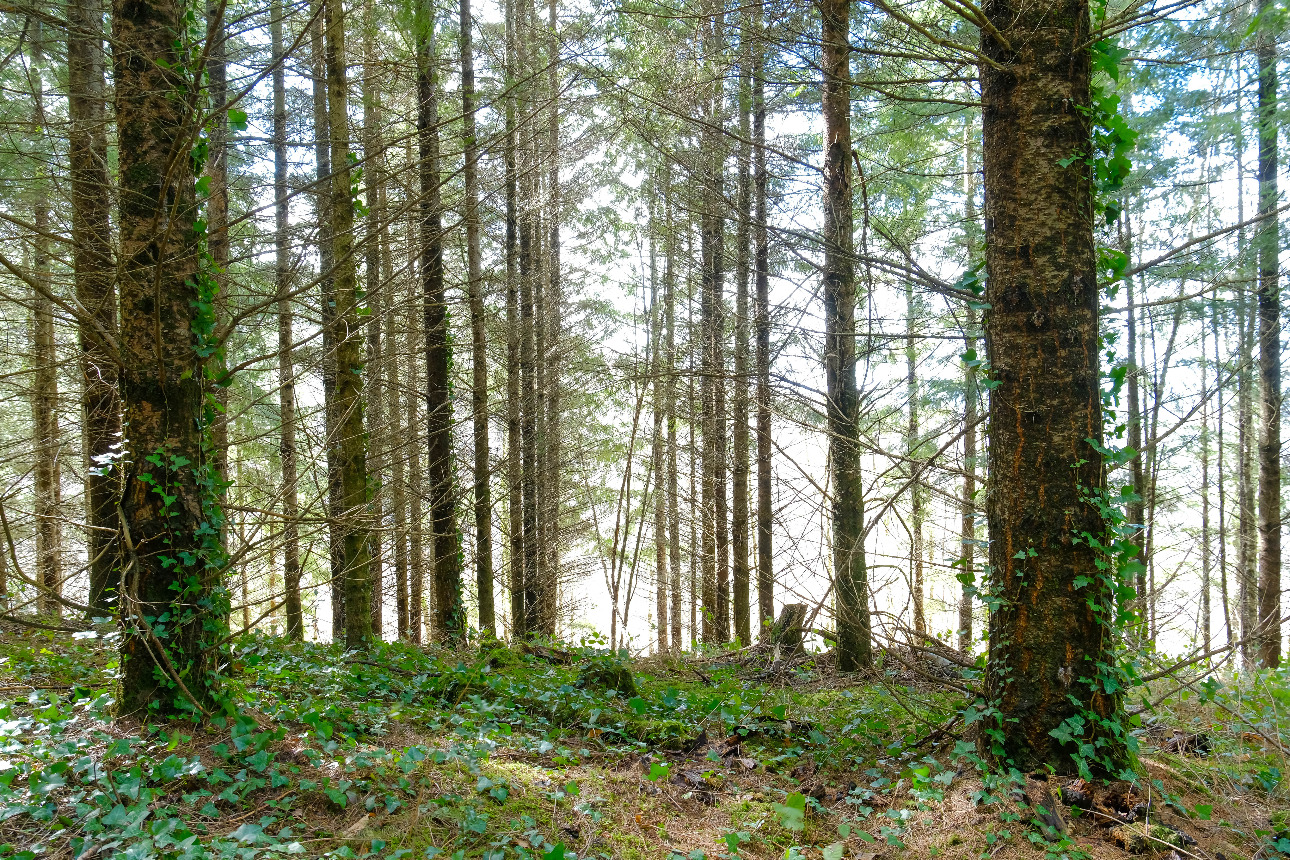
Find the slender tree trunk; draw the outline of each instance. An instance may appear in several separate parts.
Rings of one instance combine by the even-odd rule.
[[[770,366],[769,252],[767,216],[766,112],[764,85],[763,5],[759,0],[753,4],[755,53],[752,86],[754,222],[755,340],[757,387],[756,394],[757,410],[756,427],[757,449],[757,576],[759,628],[763,636],[775,618],[772,534],[773,519]]]
[[[973,598],[977,588],[975,561],[976,539],[977,449],[978,393],[976,365],[964,362],[964,379],[963,489],[960,507],[961,519],[960,553],[958,578],[962,584],[958,610],[958,649],[964,653],[970,653],[973,640]],[[973,157],[972,141],[973,123],[969,118],[964,125],[964,166],[965,234],[968,266],[975,265],[979,255],[976,198],[976,168]],[[965,354],[971,360],[976,358],[978,318],[975,310],[969,308],[965,324]]]
[[[535,214],[533,208],[537,178],[534,148],[535,139],[518,147],[519,167],[518,253],[519,299],[519,354],[522,526],[523,543],[522,572],[525,619],[523,627],[528,636],[542,631],[539,569],[538,458],[538,393],[536,385],[536,328],[538,321],[535,310],[537,269]],[[520,79],[528,82],[534,72],[531,18],[528,2],[521,2],[516,12],[517,25],[522,21],[523,29],[517,27],[516,56]],[[527,82],[520,90],[517,101],[518,115],[525,116],[533,103]]]
[[[472,375],[472,408],[474,459],[473,499],[474,505],[476,583],[479,606],[479,630],[489,637],[496,637],[494,600],[490,473],[488,427],[489,422],[487,357],[485,334],[484,286],[482,272],[477,170],[478,148],[476,137],[474,66],[472,45],[473,23],[470,0],[459,0],[459,38],[463,111],[464,191],[462,216],[466,227],[467,261],[467,291],[470,308]]]
[[[560,93],[559,79],[560,49],[556,0],[548,0],[548,120],[547,135],[548,181],[547,268],[548,278],[543,325],[547,334],[544,356],[545,374],[543,390],[546,400],[543,410],[546,423],[543,449],[545,461],[544,506],[546,523],[543,550],[545,557],[545,573],[541,581],[543,632],[553,637],[557,633],[559,586],[561,562],[561,482],[562,448],[561,417],[562,321],[561,223],[559,117]]]
[[[31,396],[34,436],[34,462],[33,475],[36,528],[36,568],[40,591],[38,605],[41,613],[56,617],[61,614],[62,555],[61,536],[61,434],[58,418],[58,389],[53,306],[51,295],[49,236],[50,230],[49,178],[45,138],[47,127],[44,100],[45,73],[43,25],[39,19],[28,18],[29,49],[27,70],[32,99],[31,130],[38,141],[33,153],[40,162],[35,168],[32,222],[35,229],[32,275],[35,284],[31,292],[33,365]]]
[[[1062,742],[1055,731],[1070,717],[1116,721],[1122,716],[1120,699],[1096,681],[1097,666],[1115,664],[1110,622],[1114,594],[1088,541],[1072,541],[1073,534],[1101,535],[1105,528],[1099,511],[1086,497],[1105,486],[1100,445],[1102,430],[1099,368],[1097,259],[1093,238],[1093,192],[1090,171],[1082,161],[1063,168],[1061,161],[1092,146],[1085,105],[1090,101],[1089,10],[1087,0],[1067,0],[1042,6],[1001,0],[987,8],[990,28],[982,30],[981,50],[991,63],[982,65],[987,294],[986,341],[992,379],[997,382],[990,399],[988,517],[992,596],[1002,601],[991,615],[985,698],[999,711],[981,735],[984,752],[1025,772],[1041,766],[1069,770],[1074,742]],[[1118,772],[1129,760],[1121,739],[1098,723],[1088,723],[1078,742],[1100,743],[1096,768]]]
[[[346,627],[345,562],[343,535],[341,470],[340,466],[338,413],[336,403],[336,366],[334,278],[334,251],[332,243],[331,206],[331,143],[323,16],[319,11],[324,0],[317,0],[311,6],[312,23],[310,37],[316,177],[315,206],[318,229],[317,241],[319,258],[320,308],[322,331],[322,383],[324,398],[326,459],[328,492],[327,508],[333,640],[339,639]]]
[[[1201,539],[1200,546],[1201,560],[1200,629],[1203,652],[1208,652],[1212,644],[1211,592],[1212,588],[1212,566],[1210,504],[1210,428],[1209,424],[1210,396],[1208,389],[1208,332],[1202,322],[1201,331],[1201,396],[1203,400],[1201,411],[1202,422],[1200,436],[1201,482],[1200,504],[1201,508]]]
[[[906,282],[906,391],[908,403],[908,417],[906,449],[911,475],[917,472],[921,452],[920,440],[919,388],[917,375],[914,318],[917,309],[912,281]],[[911,485],[911,512],[910,529],[912,533],[910,583],[914,614],[914,627],[916,632],[925,635],[927,631],[924,600],[924,548],[925,492],[921,480],[915,477]]]
[[[342,0],[325,0],[325,50],[332,175],[330,186],[331,241],[334,267],[332,297],[334,302],[333,339],[335,346],[335,406],[342,527],[343,561],[346,614],[346,648],[363,648],[372,640],[371,596],[367,451],[363,414],[363,378],[364,345],[358,305],[353,230],[354,212],[351,191],[345,26]]]
[[[1218,563],[1221,601],[1224,619],[1225,641],[1229,646],[1235,641],[1232,623],[1229,596],[1227,545],[1228,541],[1224,436],[1225,422],[1225,392],[1226,366],[1224,361],[1220,336],[1219,311],[1217,301],[1211,304],[1211,329],[1214,346],[1215,371],[1218,382],[1218,405],[1216,417],[1217,427],[1217,459],[1218,515]]]
[[[1278,147],[1276,42],[1271,12],[1272,0],[1259,0],[1258,9],[1264,20],[1255,44],[1258,69],[1259,214],[1267,216],[1259,223],[1257,235],[1259,275],[1258,299],[1261,430],[1259,441],[1258,514],[1259,548],[1258,614],[1260,662],[1266,667],[1279,667],[1281,655],[1281,552],[1280,429],[1282,400],[1281,372],[1278,216],[1272,214],[1278,203],[1277,181]]]
[[[120,548],[115,507],[120,487],[121,471],[116,465],[114,448],[121,436],[120,405],[117,390],[118,369],[107,340],[117,334],[117,311],[111,238],[109,182],[107,162],[102,0],[74,0],[68,4],[67,57],[70,182],[73,273],[77,302],[90,318],[80,323],[79,340],[85,449],[90,466],[86,478],[89,573],[88,604],[96,615],[108,615],[115,607]]]
[[[461,581],[462,567],[460,533],[456,521],[456,494],[453,476],[451,379],[451,348],[443,266],[439,154],[437,58],[434,50],[435,26],[433,6],[425,2],[418,7],[420,16],[417,46],[418,135],[420,160],[421,274],[424,295],[427,423],[428,445],[427,475],[434,556],[435,630],[439,639],[462,640],[466,629]]]
[[[406,400],[409,455],[408,487],[409,491],[409,623],[411,640],[416,644],[423,642],[423,628],[432,615],[433,605],[425,605],[425,555],[423,499],[425,491],[423,460],[425,424],[421,412],[423,384],[421,370],[424,353],[424,328],[423,294],[419,277],[412,277],[409,284],[408,311],[405,331],[411,332],[407,377],[407,389],[410,393]],[[421,251],[414,242],[409,242],[414,257],[409,266],[419,276],[420,272],[416,262],[420,257]]]
[[[665,329],[664,362],[665,383],[664,398],[667,428],[666,452],[667,460],[666,502],[668,513],[670,588],[671,649],[678,654],[682,648],[682,594],[678,459],[677,440],[675,308],[676,277],[675,266],[675,228],[672,204],[672,176],[670,164],[663,167],[663,194],[665,211],[664,226],[665,255],[663,276]]]
[[[1134,278],[1125,279],[1128,308],[1127,313],[1127,345],[1129,366],[1127,372],[1127,402],[1128,444],[1136,453],[1130,463],[1131,476],[1134,492],[1133,500],[1126,506],[1126,515],[1129,523],[1134,529],[1132,540],[1138,550],[1137,557],[1140,564],[1135,577],[1136,605],[1139,618],[1139,637],[1145,641],[1150,633],[1147,625],[1149,600],[1146,559],[1145,503],[1146,490],[1143,471],[1143,455],[1142,410],[1140,392],[1141,369],[1138,360],[1137,315],[1138,311],[1135,305]],[[1132,256],[1131,233],[1127,233],[1129,243],[1125,250],[1127,256]],[[1127,217],[1120,222],[1127,223]]]
[[[649,220],[650,317],[649,321],[651,365],[653,425],[651,439],[651,460],[657,486],[654,495],[654,517],[653,521],[654,553],[655,614],[657,649],[660,654],[668,650],[668,586],[669,582],[667,528],[668,517],[665,484],[667,472],[664,433],[666,418],[663,321],[659,304],[659,281],[657,245],[660,230],[657,215],[651,204]]]
[[[295,402],[295,374],[292,351],[294,321],[290,295],[292,284],[289,238],[288,158],[287,151],[287,116],[285,98],[285,75],[282,65],[283,51],[282,0],[273,0],[271,7],[271,42],[275,67],[273,75],[273,122],[276,267],[275,284],[277,299],[279,412],[279,454],[282,484],[283,570],[284,574],[286,633],[289,639],[299,642],[303,637],[303,616],[300,589],[301,572],[298,531],[298,491]]]
[[[824,263],[825,344],[824,361],[827,385],[827,411],[832,492],[833,569],[838,597],[838,655],[840,671],[853,672],[870,668],[872,662],[868,593],[864,546],[863,488],[857,432],[858,402],[856,371],[855,324],[856,287],[854,281],[851,164],[849,38],[850,0],[824,0],[821,6],[823,63],[823,111],[825,124]]]
[[[738,155],[738,224],[736,234],[736,291],[734,360],[732,502],[733,610],[735,636],[743,646],[751,643],[751,633],[749,543],[749,508],[748,483],[750,469],[749,454],[750,445],[748,380],[749,376],[749,302],[751,211],[751,103],[752,53],[749,41],[751,30],[746,10],[742,22],[739,103],[740,141]]]
[[[524,538],[522,463],[523,457],[523,440],[521,410],[521,338],[519,316],[519,237],[516,102],[515,83],[518,77],[516,20],[518,0],[505,0],[506,64],[507,89],[505,96],[505,232],[507,359],[507,485],[510,609],[512,637],[518,640],[527,637],[529,631],[524,572],[525,549]]]
[[[372,0],[366,0],[363,33],[363,176],[366,187],[366,231],[364,253],[367,310],[366,323],[365,404],[369,451],[369,470],[372,487],[370,510],[372,528],[369,539],[371,593],[370,611],[373,634],[377,639],[383,638],[386,585],[384,579],[384,533],[386,490],[384,483],[388,445],[384,411],[382,319],[386,312],[383,307],[381,236],[385,214],[380,203],[380,189],[385,176],[381,129],[382,117],[375,37],[378,24]],[[406,634],[406,602],[399,604],[404,595],[396,594],[396,633],[401,640]]]
[[[123,571],[121,666],[122,681],[121,714],[187,714],[212,704],[220,649],[212,646],[226,622],[228,600],[215,575],[221,565],[221,547],[206,536],[224,527],[217,500],[202,485],[215,468],[208,454],[204,382],[207,365],[193,336],[195,312],[203,314],[203,325],[214,325],[211,290],[198,288],[197,210],[192,162],[188,155],[194,120],[184,94],[196,84],[183,69],[184,7],[175,0],[115,0],[112,8],[114,79],[121,188],[119,219],[121,263],[117,273],[121,299],[122,395],[125,410],[127,474],[119,511],[128,566]],[[165,612],[171,618],[160,632],[152,622]]]

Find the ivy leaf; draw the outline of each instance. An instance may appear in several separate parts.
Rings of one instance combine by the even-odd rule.
[[[235,131],[246,131],[248,118],[246,111],[235,108],[230,108],[227,113],[228,123],[230,128]]]

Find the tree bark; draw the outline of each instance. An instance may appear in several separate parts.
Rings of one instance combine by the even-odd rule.
[[[736,233],[736,286],[733,413],[732,515],[731,524],[734,634],[743,646],[751,643],[749,542],[749,509],[748,482],[750,469],[749,398],[748,394],[750,242],[751,236],[751,61],[749,14],[746,10],[743,14],[741,38],[740,86],[738,95],[740,140],[738,155],[738,221]]]
[[[774,587],[772,537],[773,523],[770,364],[769,253],[767,214],[766,112],[764,87],[763,7],[760,1],[753,4],[755,53],[752,87],[752,107],[755,215],[754,220],[755,340],[757,384],[756,396],[757,406],[756,430],[757,444],[757,574],[759,629],[765,631],[774,619]]]
[[[1102,667],[1114,665],[1111,583],[1100,574],[1099,558],[1084,535],[1103,536],[1106,524],[1087,496],[1104,488],[1098,328],[1098,294],[1091,171],[1080,155],[1091,150],[1090,128],[1085,107],[1090,102],[1089,9],[1087,0],[1068,0],[1043,6],[999,0],[986,7],[991,28],[981,31],[982,52],[992,63],[982,65],[987,294],[986,341],[994,388],[990,398],[988,493],[990,600],[998,602],[991,618],[985,697],[997,711],[982,733],[983,752],[1025,772],[1046,766],[1068,772],[1074,745],[1052,735],[1068,718],[1089,715],[1115,722],[1122,716],[1120,698],[1097,679]],[[1092,768],[1117,772],[1129,762],[1123,741],[1093,722],[1076,741],[1102,744]]]
[[[427,477],[434,557],[435,634],[442,640],[463,640],[466,628],[461,583],[462,566],[460,534],[456,521],[456,492],[453,475],[451,379],[451,350],[448,312],[443,269],[438,120],[438,93],[433,6],[423,2],[419,8],[417,51],[418,134],[420,163],[421,271],[425,319],[426,390],[428,450]]]
[[[210,179],[206,204],[207,246],[213,279],[219,288],[215,298],[216,320],[227,319],[229,310],[229,284],[227,274],[230,251],[228,213],[229,200],[227,155],[229,128],[227,117],[227,54],[224,0],[206,0],[207,85],[210,114],[206,127],[209,152],[204,174]],[[213,355],[215,383],[213,394],[218,404],[211,427],[215,469],[221,479],[220,498],[226,499],[229,449],[229,389],[225,375],[227,342]]]
[[[41,613],[55,618],[61,615],[62,573],[60,431],[58,416],[58,386],[53,303],[50,297],[50,207],[45,136],[47,129],[44,94],[45,72],[43,25],[39,19],[29,18],[28,76],[32,99],[31,132],[37,140],[32,217],[35,234],[32,273],[35,285],[31,291],[33,370],[30,404],[33,418],[33,481],[36,528],[36,571],[40,589],[37,604]]]
[[[858,436],[858,399],[856,373],[855,320],[856,289],[854,280],[851,164],[849,37],[850,0],[826,0],[821,4],[823,87],[822,107],[825,121],[824,208],[824,280],[825,330],[824,361],[827,385],[827,418],[832,494],[833,573],[836,585],[839,670],[846,672],[866,671],[872,664],[867,574],[865,563],[863,493]]]
[[[475,90],[472,40],[473,23],[470,0],[459,0],[459,40],[461,64],[461,85],[463,108],[464,191],[462,216],[466,227],[468,293],[470,308],[472,372],[472,409],[474,456],[473,500],[474,504],[476,582],[480,631],[491,638],[496,636],[494,599],[490,472],[488,428],[489,419],[487,355],[485,337],[484,287],[482,273],[477,171],[478,143],[476,139]]]
[[[1281,554],[1280,429],[1282,400],[1281,371],[1278,216],[1272,214],[1278,203],[1277,175],[1278,149],[1276,41],[1272,27],[1271,0],[1259,0],[1258,9],[1263,18],[1256,45],[1258,72],[1259,215],[1267,216],[1259,223],[1257,237],[1259,274],[1258,299],[1261,430],[1259,441],[1258,510],[1259,551],[1258,612],[1260,662],[1267,668],[1279,667],[1281,655]]]
[[[544,356],[545,376],[543,389],[545,400],[543,411],[545,422],[543,501],[545,514],[544,573],[541,582],[543,632],[550,636],[557,634],[561,554],[561,478],[562,470],[561,388],[563,316],[562,310],[560,156],[559,127],[560,89],[559,85],[560,51],[556,0],[548,0],[548,118],[547,137],[548,180],[546,269],[548,274],[543,325],[547,334]]]
[[[666,503],[668,512],[670,588],[671,649],[678,654],[682,648],[682,589],[676,393],[675,295],[676,291],[675,250],[675,227],[673,214],[671,165],[664,165],[663,170],[664,229],[665,253],[663,278],[665,329],[664,362],[665,384],[664,390],[665,418],[667,426],[666,453],[667,458]]]
[[[346,648],[364,648],[372,639],[370,560],[370,519],[366,436],[364,431],[362,370],[364,361],[363,325],[357,301],[357,278],[354,255],[354,210],[351,192],[345,25],[342,0],[324,0],[326,76],[332,174],[330,184],[331,241],[334,269],[331,295],[334,302],[333,341],[335,348],[335,408],[343,555]]]
[[[505,0],[506,32],[505,48],[507,87],[505,98],[505,236],[507,356],[507,478],[509,575],[511,627],[512,637],[518,640],[526,638],[529,630],[525,586],[525,539],[523,512],[523,439],[521,409],[521,338],[519,316],[519,254],[517,140],[516,122],[517,102],[514,83],[518,76],[516,18],[518,0]]]
[[[115,460],[121,433],[120,404],[117,388],[118,368],[105,337],[117,336],[116,290],[113,281],[114,263],[111,245],[110,202],[107,162],[102,0],[74,0],[68,4],[67,54],[70,182],[73,275],[77,301],[90,318],[80,323],[79,339],[84,442],[89,465],[86,480],[89,574],[88,604],[98,615],[108,615],[116,606],[116,576],[120,563],[119,523],[115,511],[122,473]]]
[[[303,637],[303,615],[300,591],[301,572],[298,530],[298,489],[295,402],[295,375],[292,350],[293,336],[293,315],[290,296],[292,284],[289,236],[288,158],[287,149],[287,116],[285,98],[285,74],[282,64],[284,54],[281,0],[273,0],[270,11],[271,46],[275,65],[273,75],[273,121],[275,224],[275,286],[277,298],[279,415],[279,453],[282,487],[282,529],[286,632],[288,639],[299,642]]]
[[[381,244],[385,214],[380,203],[384,169],[383,145],[381,139],[382,110],[375,35],[378,25],[372,0],[366,0],[363,33],[362,97],[363,107],[363,173],[366,201],[364,261],[366,280],[366,314],[365,413],[369,451],[369,475],[372,488],[369,513],[372,525],[369,538],[371,594],[370,612],[374,638],[383,639],[386,586],[384,578],[384,530],[386,499],[387,452],[390,448],[384,411],[385,399],[383,387],[384,363],[381,319],[385,316],[382,277]],[[396,635],[403,640],[407,630],[407,594],[396,590]]]
[[[128,559],[123,573],[121,666],[122,680],[121,714],[178,714],[209,707],[215,698],[218,649],[210,646],[226,621],[228,601],[217,575],[223,560],[218,542],[202,535],[222,530],[222,516],[209,485],[214,466],[206,437],[205,364],[195,333],[213,326],[212,294],[198,288],[197,204],[190,148],[194,119],[190,102],[181,95],[196,84],[183,65],[184,7],[175,0],[115,0],[112,12],[114,78],[121,182],[119,222],[122,372],[120,382],[127,432],[125,486],[118,510]],[[155,620],[164,614],[171,616],[164,625]]]
[[[914,615],[914,628],[917,633],[925,635],[927,631],[924,601],[924,557],[925,491],[918,473],[921,452],[920,439],[919,387],[917,375],[914,322],[917,306],[912,281],[906,281],[906,387],[908,415],[906,453],[912,479],[910,488],[911,508],[910,529],[912,536],[910,551],[910,586]]]

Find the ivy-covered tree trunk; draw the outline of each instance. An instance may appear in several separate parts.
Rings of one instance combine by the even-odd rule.
[[[1070,773],[1075,746],[1062,733],[1101,744],[1093,768],[1115,771],[1125,763],[1126,751],[1103,727],[1120,716],[1120,699],[1101,684],[1116,659],[1111,643],[1111,588],[1087,536],[1101,537],[1107,528],[1090,495],[1104,488],[1098,328],[1099,296],[1093,230],[1094,205],[1091,172],[1084,159],[1090,154],[1090,22],[1088,0],[1067,0],[1043,5],[999,0],[986,6],[993,29],[982,31],[982,71],[987,291],[985,333],[990,369],[988,515],[991,577],[986,598],[991,607],[986,697],[992,712],[981,740],[985,752],[1024,771],[1047,766]]]
[[[331,515],[340,518],[344,584],[346,648],[364,648],[372,639],[367,450],[363,413],[363,380],[364,346],[362,320],[359,313],[357,275],[354,254],[354,206],[351,194],[351,181],[344,11],[342,0],[324,0],[328,122],[332,173],[330,183],[331,248],[333,265],[332,294],[334,309],[332,323],[335,358],[334,409],[340,508]]]
[[[282,66],[283,42],[281,0],[274,0],[271,9],[271,46],[275,63],[273,75],[273,121],[275,224],[275,283],[277,300],[279,413],[279,452],[282,486],[281,495],[285,625],[287,637],[295,641],[303,639],[303,615],[300,591],[301,568],[298,529],[298,476],[297,471],[295,377],[293,355],[293,315],[290,295],[292,283],[289,237],[288,159],[287,150],[287,116],[285,92],[285,73]]]
[[[1280,426],[1282,414],[1278,217],[1273,213],[1279,203],[1277,186],[1278,146],[1276,45],[1271,0],[1259,0],[1258,9],[1262,20],[1256,46],[1258,66],[1258,127],[1259,161],[1258,170],[1259,214],[1265,216],[1258,228],[1256,239],[1258,254],[1258,322],[1261,429],[1258,445],[1258,530],[1259,534],[1258,593],[1258,654],[1263,667],[1275,668],[1281,664],[1281,447]]]
[[[187,97],[199,75],[179,49],[186,39],[183,4],[177,0],[115,0],[113,10],[114,77],[121,185],[119,216],[122,374],[120,381],[127,428],[125,481],[119,512],[126,558],[120,609],[124,633],[121,646],[122,714],[177,713],[209,708],[216,696],[216,648],[227,615],[227,594],[220,585],[222,516],[217,505],[218,483],[207,433],[210,419],[203,390],[214,322],[214,288],[207,271],[199,282],[199,241],[191,148],[195,110]]]
[[[822,30],[823,92],[822,105],[825,124],[824,205],[824,283],[825,329],[824,364],[826,373],[829,458],[832,481],[832,554],[837,596],[838,659],[840,671],[855,672],[872,666],[867,574],[864,547],[863,488],[857,430],[858,412],[855,336],[856,289],[854,279],[851,169],[849,0],[824,0],[821,6]]]
[[[102,0],[76,0],[68,4],[67,56],[70,181],[73,274],[77,301],[89,317],[79,322],[80,369],[82,374],[82,415],[86,453],[90,466],[86,479],[89,574],[88,604],[96,614],[107,615],[115,605],[120,553],[115,506],[120,485],[120,468],[114,461],[114,447],[121,437],[120,404],[117,388],[118,367],[111,353],[109,340],[117,335],[117,310],[111,242],[110,197],[103,192],[108,186]]]

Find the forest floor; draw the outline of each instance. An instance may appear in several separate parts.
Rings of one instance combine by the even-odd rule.
[[[0,857],[424,857],[657,858],[669,860],[712,858],[1052,858],[1273,858],[1290,854],[1290,786],[1285,749],[1290,748],[1290,674],[1202,683],[1162,699],[1139,729],[1142,769],[1133,781],[1093,784],[1065,778],[986,774],[963,727],[964,694],[903,663],[862,679],[833,672],[827,655],[775,662],[764,649],[632,662],[608,650],[553,644],[520,654],[499,646],[451,651],[385,643],[360,656],[330,646],[248,636],[235,642],[228,680],[237,714],[202,727],[112,719],[116,636],[51,634],[5,627],[0,641]],[[971,670],[944,680],[972,684]],[[1045,814],[1045,799],[1052,799],[1060,822]]]

